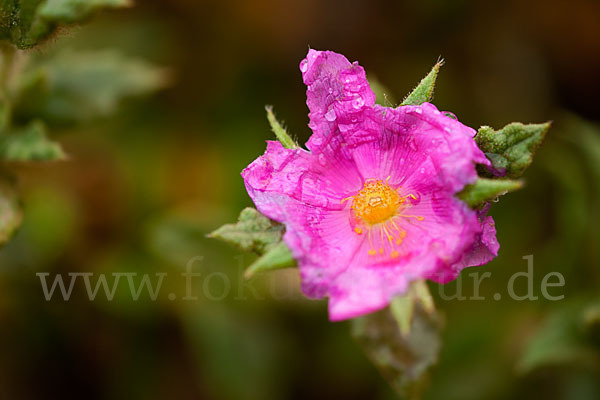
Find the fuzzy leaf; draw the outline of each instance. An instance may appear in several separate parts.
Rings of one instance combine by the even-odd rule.
[[[52,161],[65,159],[65,155],[60,144],[51,141],[47,138],[45,126],[39,121],[34,121],[19,131],[13,132],[2,138],[0,144],[0,156],[4,161],[19,162],[42,161]]]
[[[410,328],[409,333],[405,334],[406,328],[402,325],[407,323],[399,321],[392,307],[353,320],[352,331],[354,336],[363,347],[367,355],[399,394],[408,398],[418,398],[423,390],[428,378],[428,370],[437,362],[441,344],[440,333],[442,324],[440,316],[435,312],[426,312],[421,302],[415,302],[410,321]]]
[[[479,147],[486,155],[493,165],[493,174],[499,176],[505,176],[511,178],[516,178],[521,176],[527,167],[531,164],[533,155],[543,140],[550,126],[550,122],[539,124],[524,124],[515,122],[507,125],[500,130],[496,131],[490,127],[484,126],[479,129],[475,139]]]
[[[88,17],[93,13],[104,8],[117,8],[131,5],[131,1],[127,0],[0,0],[0,39],[8,40],[21,49],[31,48],[54,33],[61,24],[70,24],[78,22]]]
[[[267,118],[269,122],[271,128],[273,132],[284,147],[289,149],[298,148],[298,144],[292,139],[285,128],[277,120],[274,114],[271,106],[266,106],[265,109],[267,113]]]
[[[14,185],[6,179],[2,177],[0,180],[0,245],[5,244],[14,234],[21,224],[23,215],[21,207]]]
[[[400,105],[419,105],[425,102],[431,101],[432,99],[436,81],[440,68],[443,64],[443,60],[437,62],[428,74],[422,79],[418,85],[403,101]]]
[[[246,278],[252,277],[255,273],[268,271],[272,270],[292,267],[296,266],[296,262],[288,246],[282,240],[279,243],[272,247],[247,268],[244,274]]]
[[[496,179],[478,178],[475,184],[467,185],[462,191],[457,194],[457,197],[468,204],[471,208],[475,208],[500,196],[519,189],[523,187],[523,182],[518,180]]]
[[[277,223],[271,220],[260,213],[256,209],[248,207],[242,210],[237,223],[224,225],[208,235],[209,237],[222,240],[244,251],[253,252],[260,255],[264,254],[280,243],[284,229],[283,225]]]
[[[168,79],[167,73],[162,69],[137,59],[133,59],[111,50],[82,52],[64,51],[38,62],[24,75],[15,106],[15,113],[22,119],[29,119],[35,116],[60,124],[83,122],[96,117],[106,116],[116,111],[121,100],[127,97],[142,95],[166,86]]]

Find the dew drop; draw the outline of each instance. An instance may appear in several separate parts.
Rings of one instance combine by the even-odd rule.
[[[444,115],[455,120],[457,120],[457,118],[455,114],[451,112],[446,112],[448,111],[444,112]]]
[[[319,163],[324,166],[327,164],[327,159],[325,155],[321,153],[320,155],[319,153],[318,159]]]
[[[328,91],[330,94],[333,93],[333,88],[330,87],[328,90]]]
[[[336,118],[335,110],[332,108],[330,108],[325,115],[325,118],[326,120],[331,122],[335,120]]]
[[[364,100],[361,96],[357,96],[352,102],[353,107],[356,109],[360,109],[364,104]]]
[[[302,73],[306,72],[308,68],[308,61],[306,58],[302,60],[300,64],[300,69]]]
[[[412,136],[409,140],[409,145],[412,151],[417,151],[417,146],[414,138]]]
[[[423,110],[419,107],[415,109],[415,113],[420,114],[422,114],[423,111],[421,111]]]

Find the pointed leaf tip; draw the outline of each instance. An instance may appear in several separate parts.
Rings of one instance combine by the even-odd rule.
[[[267,118],[271,128],[273,132],[284,147],[290,149],[297,148],[299,147],[295,141],[291,138],[287,131],[283,126],[276,118],[273,112],[272,106],[268,105],[264,107],[267,113]]]
[[[423,78],[417,86],[403,101],[400,105],[419,105],[425,102],[428,102],[432,100],[436,81],[439,71],[444,62],[441,58],[433,67],[429,73]]]
[[[255,273],[268,271],[285,268],[293,267],[297,264],[290,250],[285,242],[281,241],[261,256],[245,270],[244,277],[247,279],[251,278]]]
[[[491,201],[496,198],[509,192],[515,191],[523,187],[523,182],[518,180],[498,179],[479,178],[474,184],[466,186],[462,191],[457,194],[457,197],[466,203],[472,208],[476,208],[487,202]]]
[[[492,174],[512,178],[517,178],[523,174],[526,169],[531,163],[535,152],[544,139],[547,132],[551,126],[551,122],[536,124],[525,124],[514,122],[509,124],[497,131],[488,126],[484,126],[479,129],[475,138],[478,145],[492,163],[493,167]]]

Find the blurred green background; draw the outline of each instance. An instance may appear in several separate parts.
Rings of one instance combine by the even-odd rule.
[[[600,3],[594,0],[466,1],[255,0],[251,1],[139,0],[133,8],[101,14],[86,24],[63,33],[32,52],[40,61],[66,51],[75,56],[97,49],[113,49],[168,69],[169,85],[154,96],[123,101],[113,117],[100,117],[80,129],[57,122],[51,131],[69,155],[68,161],[40,166],[18,166],[17,174],[25,207],[25,221],[16,238],[0,251],[0,399],[10,399],[393,399],[393,392],[350,336],[348,323],[328,323],[325,301],[310,301],[300,296],[296,271],[284,270],[243,283],[241,272],[253,259],[204,236],[224,223],[234,221],[242,207],[251,205],[239,172],[265,150],[265,140],[272,138],[264,113],[264,104],[273,104],[278,115],[301,143],[310,136],[304,90],[298,65],[309,47],[335,50],[364,65],[369,77],[387,86],[391,104],[403,98],[441,55],[446,61],[437,84],[435,102],[440,109],[452,111],[468,126],[490,125],[499,128],[512,121],[532,122],[555,121],[526,176],[527,187],[492,206],[501,247],[500,256],[488,265],[463,272],[463,295],[474,294],[468,273],[490,271],[479,292],[485,301],[441,300],[436,285],[430,286],[446,319],[440,363],[432,374],[427,399],[599,399],[600,391],[600,115],[597,110],[600,87]],[[44,299],[38,273],[65,274],[69,272],[167,274],[156,302],[144,295],[134,302],[123,280],[112,302],[102,294],[90,302],[81,283],[76,284],[70,301]],[[534,254],[534,291],[539,301],[515,301],[505,294],[510,275],[528,268],[523,256]],[[541,299],[540,285],[545,273],[562,272],[567,285],[549,292],[566,298],[555,302]],[[180,274],[195,255],[203,257],[193,265],[202,276],[194,281],[195,302],[181,300],[187,290]],[[457,282],[444,287],[447,294],[457,291]],[[525,282],[520,279],[516,293],[525,292]]]

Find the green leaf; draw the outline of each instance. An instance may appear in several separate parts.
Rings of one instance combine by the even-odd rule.
[[[5,244],[14,234],[21,224],[23,216],[21,206],[13,183],[3,177],[0,180],[0,245]]]
[[[457,197],[468,204],[471,208],[475,208],[500,196],[519,189],[523,187],[523,182],[518,180],[496,179],[478,178],[475,184],[467,185],[462,191],[457,194]]]
[[[234,224],[228,224],[223,226],[208,235],[209,237],[222,240],[244,251],[251,252],[261,255],[266,253],[280,243],[284,229],[283,225],[275,222],[260,213],[256,209],[248,207],[244,209],[240,214],[238,222]]]
[[[104,8],[117,8],[131,5],[131,1],[127,0],[0,0],[0,39],[8,40],[21,49],[31,48],[52,35],[58,29],[61,24],[70,24],[78,22],[88,17],[93,13]]]
[[[435,312],[426,312],[421,302],[415,302],[410,321],[410,329],[408,334],[403,324],[407,323],[398,319],[398,307],[394,310],[394,305],[378,312],[362,317],[353,320],[352,331],[353,335],[363,347],[367,355],[399,394],[408,398],[418,398],[423,391],[427,382],[429,369],[437,362],[441,344],[440,332],[442,326],[441,317]]]
[[[84,122],[97,117],[107,116],[116,111],[120,103],[124,98],[146,94],[166,86],[168,82],[168,75],[166,71],[143,61],[127,57],[113,50],[101,51],[64,51],[48,58],[37,61],[24,75],[14,109],[20,119],[29,119],[36,117],[61,124]]]
[[[266,106],[265,109],[267,113],[267,118],[273,132],[284,147],[289,149],[298,148],[298,144],[292,139],[285,128],[277,120],[274,114],[271,106]]]
[[[248,279],[258,272],[263,272],[272,270],[292,267],[296,266],[296,262],[288,246],[282,241],[281,241],[266,252],[247,268],[244,275]]]
[[[134,3],[130,0],[46,0],[40,7],[38,11],[39,16],[45,20],[66,23],[74,23],[82,20],[88,17],[93,13],[104,8],[119,8],[131,6]]]
[[[24,128],[15,132],[11,132],[8,136],[3,137],[0,143],[0,156],[4,161],[19,162],[42,161],[50,161],[61,160],[65,158],[64,152],[59,144],[51,141],[47,138],[45,126],[39,121],[35,121]]]
[[[440,68],[443,64],[443,60],[439,60],[434,66],[428,74],[422,79],[418,85],[403,101],[400,105],[419,105],[425,102],[431,101],[432,99],[436,81]]]
[[[539,124],[525,124],[514,122],[497,131],[488,126],[484,126],[479,129],[475,139],[479,147],[491,161],[495,170],[502,174],[510,178],[516,178],[521,176],[527,167],[531,164],[533,155],[542,142],[550,126],[550,122]]]
[[[599,364],[600,359],[592,341],[586,333],[586,318],[590,318],[586,313],[586,304],[582,304],[581,301],[575,301],[554,309],[550,313],[526,346],[517,366],[519,372],[525,374],[540,368],[551,366],[565,366],[592,367]]]

